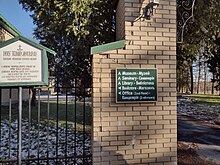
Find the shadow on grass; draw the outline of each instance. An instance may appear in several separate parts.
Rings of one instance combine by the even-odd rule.
[[[38,123],[38,119],[40,115],[40,122],[43,123],[48,123],[48,118],[49,120],[49,124],[52,125],[56,125],[58,121],[59,126],[66,127],[72,127],[77,128],[77,131],[82,131],[85,129],[86,132],[89,132],[91,128],[91,103],[89,102],[82,102],[68,103],[67,105],[65,101],[59,101],[58,105],[56,101],[50,101],[48,105],[48,102],[41,102],[39,106],[38,103],[36,106],[32,107],[31,108],[30,112],[31,122]],[[29,116],[29,107],[27,102],[23,102],[22,113],[22,119],[24,119],[28,120]],[[9,120],[9,107],[7,106],[2,106],[1,111],[1,120]],[[18,119],[18,104],[13,104],[12,107],[11,115],[11,119],[14,120]],[[49,113],[49,118],[48,116]]]
[[[195,103],[203,103],[212,104],[216,105],[214,104],[219,104],[220,102],[220,96],[212,95],[188,95],[190,96],[186,96],[192,99],[195,99]]]

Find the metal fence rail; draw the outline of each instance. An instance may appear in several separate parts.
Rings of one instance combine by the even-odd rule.
[[[91,164],[91,142],[90,138],[91,114],[90,87],[80,87],[75,85],[74,87],[61,87],[57,85],[55,88],[32,88],[23,88],[22,92],[19,92],[19,88],[8,88],[10,89],[0,88],[0,122],[1,120],[0,129],[0,164],[47,164],[51,165],[63,164],[84,165]],[[23,94],[22,103],[18,104],[18,96]],[[33,98],[36,94],[35,102]],[[19,104],[21,109],[19,114]],[[51,91],[55,91],[54,95]]]

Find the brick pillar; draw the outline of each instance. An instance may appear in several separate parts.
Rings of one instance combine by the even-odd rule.
[[[117,21],[119,21],[117,25],[118,39],[125,39],[125,45],[122,46],[123,41],[120,41],[92,48],[93,58],[93,151],[93,165],[123,165],[127,164],[144,165],[167,165],[177,164],[177,130],[176,107],[176,0],[160,0],[160,4],[157,8],[154,15],[151,20],[141,19],[135,22],[132,22],[142,13],[142,9],[150,1],[138,0],[119,0],[118,6],[124,6],[123,11],[120,11],[120,7],[117,8]],[[157,68],[158,74],[158,102],[136,103],[131,104],[123,103],[117,104],[115,98],[115,68]],[[124,31],[119,29],[121,24]]]

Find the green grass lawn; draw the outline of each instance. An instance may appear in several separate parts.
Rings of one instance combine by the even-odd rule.
[[[76,125],[77,131],[82,131],[83,129],[83,121],[85,121],[85,128],[87,132],[89,132],[91,128],[91,103],[87,102],[86,101],[85,106],[83,102],[69,103],[68,102],[67,106],[65,101],[59,101],[59,102],[58,106],[55,101],[51,101],[49,104],[49,118],[50,124],[55,125],[56,125],[57,121],[57,117],[58,119],[59,126],[61,126],[65,127],[66,125],[66,120],[67,122],[68,128],[74,128],[76,121]],[[48,115],[48,103],[46,102],[41,102],[40,105],[40,119],[41,123],[47,123]],[[32,122],[36,123],[38,120],[38,105],[34,106],[36,107],[31,107],[31,116]],[[28,105],[27,103],[23,103],[23,107],[22,118],[24,119],[28,119],[29,114]],[[9,108],[5,106],[6,107],[2,107],[1,112],[1,118],[4,119],[8,119],[9,117]],[[13,105],[12,108],[12,120],[14,120],[18,118],[18,109],[17,105]],[[57,110],[58,108],[58,112],[57,114]]]
[[[199,103],[203,103],[212,104],[219,104],[220,102],[220,96],[212,95],[204,95],[198,94],[195,94],[187,96],[194,99]]]

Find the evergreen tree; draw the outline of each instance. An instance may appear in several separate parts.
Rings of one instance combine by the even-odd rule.
[[[114,14],[113,2],[109,0],[35,0],[18,0],[24,9],[33,13],[31,16],[36,27],[34,30],[34,35],[36,39],[40,41],[40,43],[52,49],[57,52],[57,56],[49,58],[49,66],[51,74],[58,78],[63,77],[59,82],[62,86],[69,86],[75,84],[73,77],[81,77],[79,81],[82,84],[87,85],[91,84],[91,75],[90,48],[93,46],[113,41],[115,40]]]
[[[187,24],[184,30],[184,34],[183,43],[178,44],[177,49],[178,58],[178,63],[180,66],[185,63],[189,63],[184,67],[192,68],[193,60],[196,59],[196,56],[199,52],[203,57],[200,59],[206,60],[202,62],[204,64],[208,63],[208,67],[209,67],[211,72],[215,75],[213,81],[217,81],[220,73],[216,72],[219,68],[218,62],[217,60],[219,56],[218,49],[219,46],[217,41],[220,35],[220,9],[219,11],[220,5],[220,1],[216,0],[195,0],[194,14],[191,20]],[[181,72],[184,70],[181,70],[183,67],[178,67],[179,71],[177,72]],[[191,86],[193,85],[192,76],[191,77]],[[191,61],[187,62],[187,59],[191,59]],[[191,94],[193,88],[191,87]],[[181,77],[178,78],[181,79]]]

